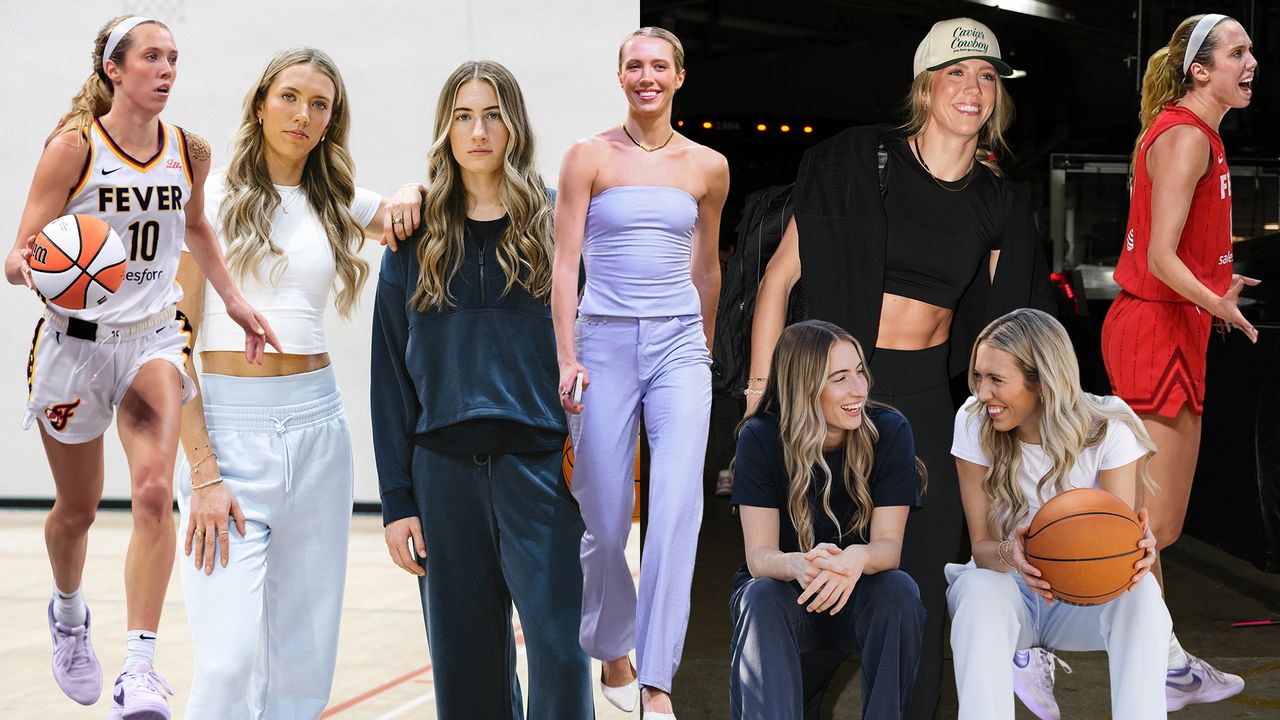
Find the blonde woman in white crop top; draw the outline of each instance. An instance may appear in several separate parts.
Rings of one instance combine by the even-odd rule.
[[[326,346],[324,311],[333,290],[338,311],[348,316],[370,271],[357,252],[364,238],[381,235],[383,198],[353,185],[353,163],[346,148],[349,120],[345,87],[333,60],[314,48],[291,48],[275,54],[247,96],[229,167],[210,183],[209,217],[223,243],[228,269],[277,330],[281,352],[268,353],[260,366],[243,362],[243,340],[230,334],[230,320],[216,303],[205,303],[205,278],[185,254],[178,276],[187,294],[183,304],[196,329],[203,400],[184,410],[182,439],[187,459],[179,473],[180,537],[185,538],[182,577],[193,638],[194,672],[186,718],[318,717],[326,705],[334,669],[344,580],[354,472],[348,428]]]

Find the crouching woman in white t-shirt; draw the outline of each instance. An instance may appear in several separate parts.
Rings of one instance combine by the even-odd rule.
[[[1139,419],[1120,398],[1095,396],[1082,391],[1074,351],[1064,328],[1047,313],[1023,308],[996,319],[980,333],[971,356],[969,382],[973,395],[957,413],[952,451],[957,463],[961,495],[971,537],[973,559],[966,565],[947,565],[951,635],[961,719],[1012,719],[1014,690],[1037,718],[1059,717],[1052,693],[1054,649],[1071,651],[1108,650],[1113,717],[1131,720],[1166,717],[1164,687],[1170,619],[1157,584],[1148,571],[1154,559],[1155,540],[1148,527],[1138,546],[1147,551],[1137,563],[1129,590],[1103,605],[1084,607],[1055,602],[1048,584],[1024,557],[1023,544],[1032,517],[1045,500],[1071,488],[1097,487],[1134,506],[1138,481],[1152,485],[1146,467],[1155,448]],[[1145,528],[1146,513],[1138,513]]]

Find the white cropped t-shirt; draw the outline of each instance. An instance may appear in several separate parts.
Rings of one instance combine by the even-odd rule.
[[[265,317],[281,342],[283,353],[305,355],[327,352],[324,318],[336,275],[334,256],[321,221],[309,204],[301,186],[274,186],[282,199],[272,218],[271,241],[283,251],[286,262],[283,268],[277,267],[278,257],[270,254],[256,272],[235,279],[247,303]],[[244,330],[230,319],[221,300],[210,287],[206,287],[202,326],[198,332],[197,351],[244,351]],[[222,237],[217,213],[226,194],[224,176],[220,173],[210,177],[206,184],[206,216],[218,235],[224,255],[228,241]],[[357,187],[349,211],[362,228],[372,220],[381,202],[380,194]],[[276,352],[269,345],[266,352]]]

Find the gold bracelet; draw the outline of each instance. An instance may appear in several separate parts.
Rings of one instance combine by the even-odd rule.
[[[763,377],[752,377],[748,379],[748,384],[759,382],[767,382],[768,378],[767,376]]]
[[[761,388],[752,388],[748,387],[743,389],[744,396],[756,396],[763,395],[765,389]]]
[[[191,473],[193,477],[200,466],[205,462],[211,458],[217,458],[216,453],[211,451],[210,453],[191,466]]]
[[[1006,539],[1006,540],[1000,542],[997,547],[997,553],[1000,561],[1012,570],[1017,572],[1017,567],[1013,565],[1010,561],[1005,558],[1005,549],[1007,545],[1011,548],[1012,544],[1011,540]]]
[[[212,486],[217,484],[223,482],[223,478],[219,475],[218,477],[200,484],[192,485],[192,490],[197,490]]]

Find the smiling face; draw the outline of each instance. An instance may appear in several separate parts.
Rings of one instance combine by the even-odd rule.
[[[511,131],[504,122],[497,93],[493,85],[487,81],[478,79],[469,81],[460,86],[455,99],[449,133],[449,138],[453,156],[463,172],[482,175],[502,172],[505,154]]]
[[[996,69],[986,60],[970,59],[958,62],[933,72],[930,78],[928,98],[929,122],[938,129],[965,138],[976,136],[993,113],[996,101],[998,77]]]
[[[330,124],[336,91],[334,82],[328,75],[309,63],[300,63],[284,68],[272,82],[258,108],[258,116],[262,122],[265,151],[268,157],[288,165],[302,164],[324,136]]]
[[[1244,28],[1235,20],[1227,19],[1220,22],[1212,31],[1216,45],[1211,66],[1207,67],[1193,62],[1189,72],[1197,80],[1198,92],[1207,92],[1213,101],[1226,107],[1241,108],[1248,106],[1252,98],[1253,90],[1252,86],[1258,63],[1252,52],[1252,42]]]
[[[632,111],[643,113],[659,112],[669,109],[675,92],[682,86],[685,75],[683,68],[677,68],[674,46],[665,40],[653,37],[636,36],[629,39],[622,48],[618,78]]]
[[[862,423],[864,406],[868,393],[868,382],[863,359],[855,346],[847,340],[840,340],[833,343],[828,353],[828,373],[821,392],[820,400],[827,431],[824,449],[832,449],[840,444],[845,432],[857,429]]]
[[[982,343],[975,352],[972,382],[977,399],[983,406],[995,429],[1002,432],[1014,431],[1022,442],[1038,444],[1040,440],[1039,430],[1043,407],[1038,390],[1029,385],[1014,356],[1007,352]]]
[[[104,64],[104,70],[114,85],[113,98],[124,98],[146,111],[159,114],[166,106],[172,86],[176,79],[178,52],[171,33],[165,28],[153,23],[144,23],[135,27],[127,35],[131,43],[120,65],[109,59]]]

